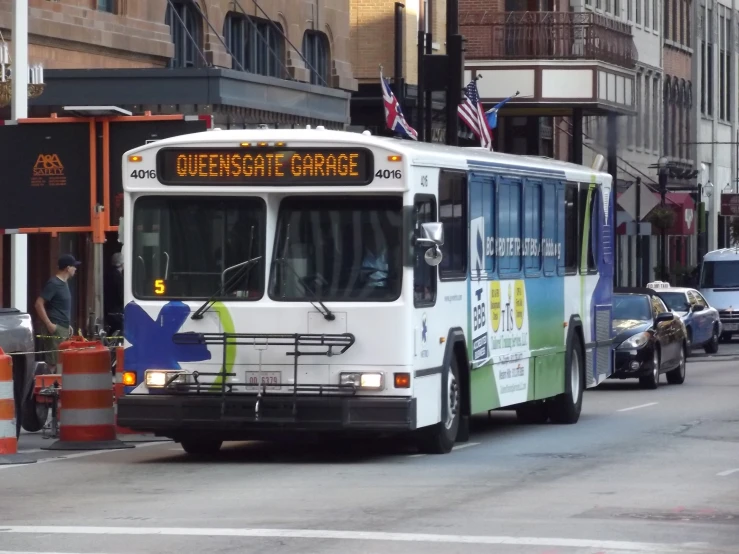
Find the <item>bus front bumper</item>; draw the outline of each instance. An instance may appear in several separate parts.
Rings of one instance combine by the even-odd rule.
[[[300,431],[310,432],[335,431],[400,432],[416,429],[416,398],[397,397],[387,398],[373,397],[265,395],[259,401],[259,411],[257,416],[257,397],[252,395],[140,395],[133,394],[118,399],[117,414],[117,425],[137,431],[172,437],[202,433],[217,434],[227,440],[240,440],[253,432]]]

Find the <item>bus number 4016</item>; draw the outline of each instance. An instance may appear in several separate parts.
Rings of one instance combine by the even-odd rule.
[[[142,170],[133,170],[129,177],[136,179],[146,179],[144,178],[155,179],[156,177],[156,171],[152,169],[150,170],[146,170],[140,169]]]
[[[378,170],[375,174],[375,178],[388,179],[392,178],[396,179],[400,179],[402,175],[401,170],[389,170]]]

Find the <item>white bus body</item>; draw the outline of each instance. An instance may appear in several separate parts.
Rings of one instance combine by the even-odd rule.
[[[428,452],[448,452],[457,438],[463,440],[469,415],[499,408],[515,409],[525,421],[577,422],[584,389],[601,383],[612,373],[611,326],[613,215],[611,176],[581,166],[550,160],[326,130],[233,130],[178,136],[132,150],[124,155],[125,367],[137,380],[118,405],[119,425],[174,438],[189,452],[215,451],[223,441],[276,436],[280,431],[413,432]],[[225,282],[227,286],[211,305],[202,306]],[[375,256],[380,270],[362,270]]]

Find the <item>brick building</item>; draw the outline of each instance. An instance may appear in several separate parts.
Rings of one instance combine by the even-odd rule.
[[[431,54],[444,54],[446,39],[446,0],[417,0],[413,2],[404,2],[402,31],[402,82],[398,84],[393,83],[395,40],[395,0],[351,0],[351,64],[358,82],[358,89],[353,95],[351,105],[352,126],[357,129],[367,129],[376,134],[386,134],[381,88],[379,78],[379,66],[383,65],[383,75],[390,81],[394,94],[400,99],[407,121],[420,132],[419,115],[417,111],[418,43],[419,20],[423,17],[425,31],[431,35]],[[444,107],[444,93],[434,93],[432,109],[432,141],[444,143],[445,138]]]
[[[357,85],[350,62],[350,12],[345,0],[29,0],[29,64],[43,63],[46,86],[42,95],[29,101],[29,117],[65,116],[64,106],[116,106],[134,113],[211,115],[217,128],[304,126],[308,124],[343,130],[349,123],[349,100]],[[91,238],[88,233],[58,233],[29,235],[29,310],[42,285],[54,268],[59,251],[71,252],[84,262],[87,270],[79,273],[73,286],[75,325],[84,328],[91,301]],[[0,307],[9,305],[9,236],[4,236],[0,243]],[[12,43],[11,27],[13,0],[0,0],[0,32],[5,43]],[[106,266],[109,255],[119,247],[112,233],[106,245]],[[10,119],[10,106],[1,106],[0,119]]]

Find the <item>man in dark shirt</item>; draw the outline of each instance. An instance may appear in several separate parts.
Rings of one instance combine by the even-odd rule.
[[[58,270],[55,276],[51,277],[44,287],[35,304],[36,311],[49,337],[46,341],[46,361],[51,373],[56,373],[58,358],[59,345],[72,334],[71,319],[71,295],[67,281],[76,274],[77,268],[81,263],[68,253],[60,257],[58,261]]]

